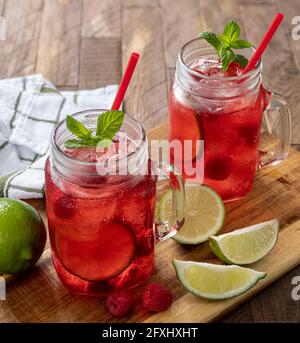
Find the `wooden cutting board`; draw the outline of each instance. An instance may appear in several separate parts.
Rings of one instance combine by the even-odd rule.
[[[208,322],[216,320],[253,296],[300,263],[300,152],[291,149],[289,156],[282,165],[262,170],[258,173],[252,192],[242,200],[226,205],[227,216],[222,233],[246,226],[275,218],[280,219],[280,231],[278,243],[269,255],[259,262],[250,266],[257,270],[267,272],[268,276],[249,291],[242,295],[235,298],[223,301],[210,301],[199,298],[187,292],[176,278],[171,262],[173,258],[188,260],[221,263],[210,250],[207,243],[196,246],[187,246],[181,245],[170,239],[159,244],[156,248],[156,272],[150,281],[159,281],[169,286],[174,296],[174,302],[171,308],[164,312],[156,314],[150,313],[143,308],[141,301],[143,286],[138,288],[133,292],[137,303],[132,314],[122,319],[123,322]],[[105,311],[105,299],[98,299],[71,294],[63,287],[57,277],[51,262],[49,245],[45,251],[36,268],[17,277],[7,277],[7,300],[0,302],[0,322],[118,322]],[[161,139],[166,137],[168,125],[164,124],[148,133],[149,139]],[[45,206],[44,201],[40,200],[28,201],[39,211],[46,223]]]

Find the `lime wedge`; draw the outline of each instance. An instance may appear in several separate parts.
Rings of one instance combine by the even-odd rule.
[[[233,264],[238,264],[240,265],[253,263],[261,259],[272,250],[276,243],[278,238],[279,224],[279,220],[275,219],[270,221],[265,222],[251,226],[218,236],[213,236],[209,238],[210,247],[217,256],[224,261]]]
[[[177,234],[173,237],[177,242],[185,244],[198,244],[207,240],[209,236],[216,234],[221,228],[223,224],[225,216],[225,207],[219,195],[209,187],[190,183],[186,183],[185,187],[186,191],[186,211],[185,224]],[[158,206],[158,215],[161,222],[167,221],[172,222],[173,209],[172,192],[168,190],[162,197]]]
[[[258,281],[266,276],[266,273],[256,271],[251,269],[233,265],[228,266],[188,261],[173,260],[173,265],[179,279],[185,288],[195,295],[208,299],[215,300],[220,300],[230,298],[244,293],[254,286]]]

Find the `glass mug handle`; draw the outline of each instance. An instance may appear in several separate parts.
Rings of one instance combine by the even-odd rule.
[[[186,202],[185,193],[184,182],[181,176],[172,165],[166,164],[162,164],[161,166],[157,166],[154,161],[152,167],[155,167],[156,172],[158,176],[157,187],[161,181],[169,180],[170,185],[170,189],[172,190],[173,217],[176,221],[171,223],[171,220],[166,220],[162,222],[158,221],[158,217],[157,212],[155,218],[155,234],[156,242],[162,241],[175,235],[178,230],[183,226],[185,218],[185,210]]]
[[[273,166],[279,164],[287,157],[289,148],[291,143],[291,116],[288,106],[287,108],[286,102],[282,96],[274,93],[271,93],[269,105],[264,112],[262,120],[261,142],[259,150],[260,156],[258,163],[258,169],[269,166]]]

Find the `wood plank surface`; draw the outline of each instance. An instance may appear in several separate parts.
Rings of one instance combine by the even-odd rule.
[[[44,0],[44,8],[39,41],[39,45],[37,65],[36,71],[43,74],[43,76],[49,79],[54,84],[58,86],[63,85],[73,86],[78,84],[78,76],[81,22],[81,0]]]
[[[34,73],[36,64],[38,45],[38,40],[43,7],[43,0],[25,0],[21,1],[17,0],[10,0],[5,2],[2,12],[6,22],[6,40],[0,42],[0,53],[1,57],[0,72],[1,78],[24,75]]]
[[[293,277],[300,274],[300,269],[299,266],[274,283],[269,286],[266,290],[255,297],[249,302],[242,306],[231,314],[223,319],[222,322],[233,323],[244,322],[249,323],[253,322],[260,323],[280,323],[284,322],[299,323],[300,311],[300,306],[292,299],[291,294],[292,289],[291,284]]]
[[[223,301],[210,301],[199,298],[187,292],[177,279],[171,263],[173,258],[184,260],[204,261],[214,263],[221,263],[210,250],[207,243],[192,247],[181,245],[172,240],[165,241],[159,244],[156,249],[156,272],[150,281],[158,281],[168,285],[173,292],[174,302],[171,308],[167,311],[155,314],[146,311],[141,304],[142,286],[133,291],[136,303],[133,313],[122,319],[121,322],[208,322],[216,320],[250,298],[300,263],[300,256],[298,249],[300,242],[299,230],[300,218],[300,212],[298,204],[298,196],[300,189],[300,153],[291,149],[288,159],[280,166],[263,170],[257,176],[253,190],[245,199],[225,205],[227,216],[221,233],[225,233],[237,228],[246,226],[276,217],[280,220],[280,231],[278,243],[269,255],[260,261],[250,266],[254,269],[268,273],[267,277],[261,281],[253,288],[241,296]],[[19,278],[8,278],[8,290],[7,299],[0,308],[0,321],[23,322],[119,322],[111,318],[104,308],[104,300],[95,299],[69,293],[61,284],[56,275],[50,259],[49,249],[44,252],[43,256],[35,269]],[[166,138],[167,130],[167,124],[153,130],[148,135],[149,139]],[[44,217],[43,200],[35,203]],[[279,309],[275,302],[270,304],[274,310]],[[266,320],[271,319],[264,314]]]
[[[122,3],[123,7],[140,7],[155,6],[159,6],[159,0],[122,0]]]
[[[300,75],[299,71],[295,62],[289,41],[286,27],[282,25],[272,40],[269,46],[266,50],[263,57],[263,78],[265,86],[272,91],[281,94],[288,102],[291,112],[293,121],[292,130],[292,143],[299,144],[300,140],[300,122],[298,119],[298,114],[300,110],[300,89],[299,85]],[[279,9],[278,4],[258,4],[246,3],[241,6],[241,11],[246,32],[248,39],[256,45],[261,41],[263,29],[266,30],[269,21]]]
[[[293,39],[292,32],[292,30],[296,28],[296,22],[298,26],[300,23],[300,3],[299,1],[291,0],[286,0],[284,1],[280,1],[279,5],[279,9],[285,14],[285,18],[286,18],[284,23],[285,25],[289,44],[293,53],[293,58],[294,58],[298,68],[299,71],[300,69],[300,43],[299,39],[297,40]],[[296,31],[297,31],[299,37],[300,31],[298,27]]]
[[[2,17],[4,13],[3,12],[4,10],[5,0],[0,0],[0,14]]]
[[[166,119],[168,111],[167,84],[167,73],[164,54],[162,30],[162,17],[160,9],[156,6],[151,7],[126,7],[123,11],[123,46],[122,44],[123,69],[125,68],[132,50],[140,53],[141,57],[135,74],[133,78],[125,98],[125,111],[137,119],[141,121],[146,129],[152,128],[159,124],[162,120]]]
[[[87,38],[83,36],[81,44],[80,60],[79,89],[92,89],[111,84],[118,84],[121,77],[121,67],[122,63],[121,48],[121,42],[119,38],[115,37]]]
[[[179,51],[184,44],[193,38],[197,37],[198,33],[204,30],[203,19],[200,15],[199,3],[198,0],[186,0],[184,3],[184,8],[179,4],[183,4],[181,0],[161,0],[163,23],[164,44],[164,48],[166,56],[166,64],[167,68],[175,68]]]
[[[241,37],[243,37],[245,33],[243,25],[243,21],[241,20],[241,16],[239,4],[239,0],[212,0],[208,1],[204,0],[198,0],[200,8],[200,14],[206,30],[212,31],[218,33],[222,33],[224,27],[230,20],[234,20],[238,22],[240,26],[241,30]]]
[[[116,37],[120,38],[121,34],[121,0],[108,0],[104,1],[94,0],[84,0],[83,2],[82,37]]]

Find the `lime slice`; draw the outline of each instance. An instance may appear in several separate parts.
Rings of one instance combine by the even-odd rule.
[[[209,238],[210,247],[217,256],[224,261],[233,264],[238,264],[240,265],[253,263],[261,259],[270,252],[275,245],[278,239],[279,223],[280,222],[276,219],[251,226],[218,236],[213,236]]]
[[[198,244],[207,240],[209,236],[216,234],[221,228],[223,224],[225,216],[225,208],[221,198],[217,193],[207,186],[202,186],[198,184],[186,183],[185,187],[186,193],[186,211],[185,224],[177,234],[173,237],[177,242],[185,244]],[[158,206],[158,215],[161,222],[169,221],[170,222],[174,221],[173,217],[173,208],[172,193],[169,189],[162,197]]]
[[[183,286],[196,295],[207,299],[220,300],[230,298],[244,293],[254,286],[258,281],[266,276],[266,273],[256,271],[251,269],[233,265],[228,266],[188,261],[173,260],[173,265],[176,271],[177,275]]]
[[[85,234],[74,233],[74,231],[63,226],[57,227],[55,232],[56,236],[56,250],[62,264],[70,273],[82,279],[89,281],[100,281],[109,279],[118,275],[128,267],[134,258],[136,250],[136,240],[133,231],[128,227],[120,223],[109,223],[106,225],[99,225],[98,229],[95,234],[89,233],[88,228],[81,230]]]

